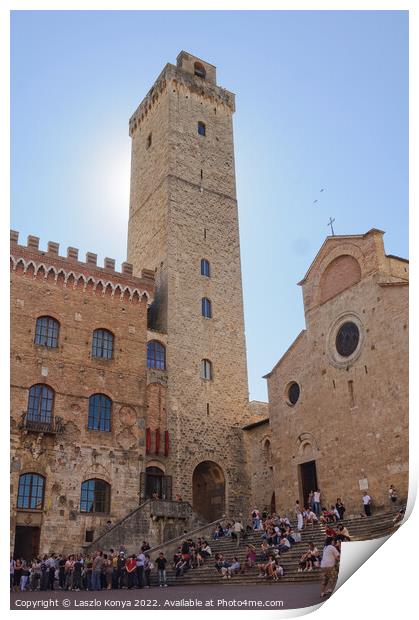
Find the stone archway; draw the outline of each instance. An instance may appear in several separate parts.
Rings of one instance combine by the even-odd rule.
[[[193,510],[200,516],[204,518],[209,522],[214,521],[222,517],[225,511],[225,477],[223,471],[219,465],[212,461],[202,461],[195,469],[192,477],[193,499]]]

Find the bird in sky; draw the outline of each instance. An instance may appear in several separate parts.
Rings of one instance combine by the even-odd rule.
[[[313,205],[314,204],[318,203],[318,199],[316,199],[313,201]],[[324,192],[325,190],[325,188],[321,188],[323,189],[320,189],[320,193]]]

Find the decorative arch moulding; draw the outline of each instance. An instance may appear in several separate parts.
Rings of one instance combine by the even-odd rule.
[[[38,262],[32,259],[11,255],[11,265],[12,271],[16,271],[20,266],[23,268],[22,273],[26,274],[33,269],[33,278],[43,277],[45,280],[49,279],[57,285],[61,285],[65,287],[79,288],[84,292],[89,289],[104,296],[108,293],[111,298],[116,297],[122,300],[134,302],[139,302],[145,295],[149,306],[153,301],[153,293],[149,290],[145,288],[136,286],[131,286],[99,277],[82,273],[72,269],[67,269],[60,267],[56,267],[45,262]],[[140,281],[139,277],[134,279]]]

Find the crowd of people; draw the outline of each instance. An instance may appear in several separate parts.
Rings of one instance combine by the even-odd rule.
[[[295,503],[295,530],[286,514],[268,513],[266,508],[262,513],[256,508],[252,509],[250,523],[245,527],[240,519],[219,522],[212,534],[212,539],[229,538],[239,547],[241,539],[245,542],[249,535],[259,533],[261,542],[257,547],[249,542],[245,546],[244,562],[239,561],[239,553],[228,559],[221,553],[213,553],[206,538],[185,539],[173,554],[171,566],[177,578],[211,560],[215,569],[222,579],[229,579],[248,570],[257,568],[260,578],[277,581],[285,574],[280,562],[281,555],[285,554],[292,546],[301,541],[301,530],[314,528],[316,524],[324,526],[325,540],[321,552],[312,541],[299,559],[297,571],[304,572],[320,568],[323,574],[321,595],[326,596],[332,592],[337,576],[341,542],[351,540],[348,529],[340,522],[344,519],[345,507],[340,497],[329,509],[321,505],[321,493],[318,489],[309,493],[307,505],[302,509],[298,499]],[[123,544],[118,551],[111,549],[107,552],[99,550],[93,554],[57,555],[52,553],[31,561],[10,557],[10,588],[15,591],[36,590],[44,591],[58,589],[70,591],[112,589],[149,588],[152,582],[151,575],[155,572],[159,587],[167,587],[167,567],[169,562],[162,551],[152,560],[149,553],[150,545],[144,540],[137,554],[128,554]],[[362,497],[365,516],[371,516],[371,498],[366,491]],[[397,491],[392,484],[389,490],[389,501],[393,505],[397,499]],[[402,508],[393,520],[395,526],[405,517]]]
[[[159,583],[162,587],[167,585],[165,568],[167,561],[163,554],[159,554],[153,563],[147,551],[151,548],[144,540],[139,553],[129,555],[123,545],[117,553],[113,548],[108,552],[98,551],[93,554],[83,554],[59,555],[52,553],[41,558],[36,558],[29,562],[23,559],[10,557],[10,586],[13,591],[37,590],[44,591],[57,589],[69,591],[112,589],[140,587],[150,588],[150,574],[155,567],[158,571]]]

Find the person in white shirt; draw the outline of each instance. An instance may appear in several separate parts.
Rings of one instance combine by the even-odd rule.
[[[306,525],[309,524],[313,524],[318,522],[318,520],[317,516],[312,510],[308,511],[306,518]]]
[[[326,538],[325,545],[323,551],[321,563],[320,564],[323,576],[320,596],[323,597],[332,593],[336,583],[338,571],[337,568],[340,555],[339,551],[338,551],[332,538]]]
[[[236,536],[236,543],[237,547],[239,547],[240,541],[240,536],[244,529],[242,524],[241,521],[237,520],[236,520],[233,526],[233,530]]]
[[[314,510],[315,513],[318,518],[320,517],[321,509],[321,494],[319,489],[318,489],[314,492],[313,496]]]
[[[364,508],[365,514],[368,517],[372,516],[371,515],[371,498],[366,491],[365,491],[363,495],[362,500]]]

